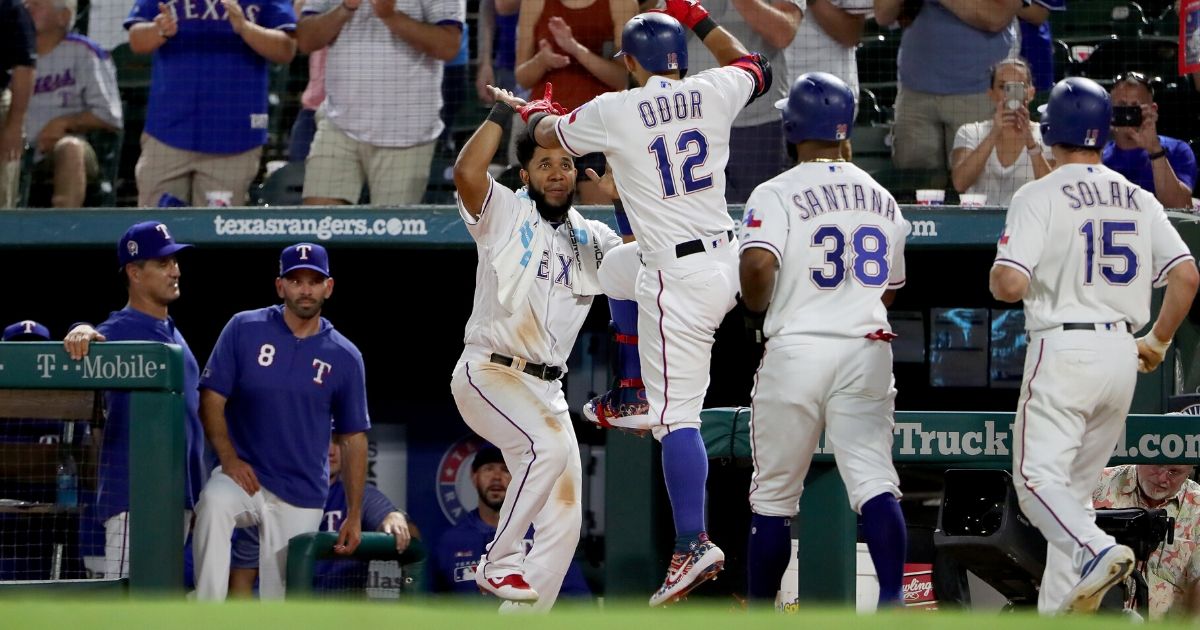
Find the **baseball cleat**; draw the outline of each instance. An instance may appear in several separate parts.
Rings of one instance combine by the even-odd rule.
[[[494,595],[503,600],[518,602],[532,602],[538,600],[538,594],[524,579],[520,573],[512,573],[499,577],[486,577],[482,566],[476,571],[475,578],[476,584],[482,593]]]
[[[1123,545],[1112,545],[1103,550],[1084,566],[1080,580],[1066,596],[1065,612],[1084,613],[1091,613],[1096,611],[1108,590],[1128,577],[1133,569],[1135,559],[1132,549]]]
[[[588,401],[581,411],[585,420],[602,428],[619,430],[642,438],[649,433],[648,422],[649,409],[645,388],[640,387],[618,387]]]
[[[525,602],[506,600],[498,607],[498,613],[502,615],[512,615],[531,614],[535,612],[532,604]]]
[[[712,579],[723,569],[725,557],[723,551],[709,540],[706,534],[701,534],[699,538],[689,543],[689,550],[685,552],[676,552],[673,556],[665,579],[661,587],[649,600],[649,606],[654,607],[670,603],[686,597],[688,593],[705,581]]]

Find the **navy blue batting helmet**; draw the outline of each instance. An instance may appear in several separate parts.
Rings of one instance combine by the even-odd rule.
[[[853,124],[855,113],[855,98],[849,87],[839,77],[823,72],[811,72],[800,75],[791,86],[788,97],[777,101],[775,106],[783,112],[782,116],[784,132],[789,143],[795,144],[807,140],[841,141],[848,138]]]
[[[1080,77],[1070,77],[1057,83],[1051,91],[1040,125],[1043,142],[1048,145],[1064,145],[1100,149],[1106,144],[1109,135],[1112,113],[1111,101],[1108,93],[1093,80]]]
[[[629,55],[636,59],[642,67],[653,73],[680,72],[681,76],[688,66],[686,33],[682,25],[675,19],[663,13],[655,12],[647,12],[633,17],[625,25],[622,32],[622,50],[616,56]]]

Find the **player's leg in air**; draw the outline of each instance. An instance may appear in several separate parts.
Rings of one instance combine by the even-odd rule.
[[[640,436],[648,435],[650,426],[645,388],[641,376],[641,366],[638,351],[637,320],[638,312],[634,294],[637,275],[640,265],[638,258],[638,245],[631,242],[613,249],[606,256],[599,272],[599,280],[608,300],[612,319],[610,323],[616,345],[616,357],[614,363],[615,376],[613,389],[588,401],[581,412],[585,419],[604,428],[614,428]]]

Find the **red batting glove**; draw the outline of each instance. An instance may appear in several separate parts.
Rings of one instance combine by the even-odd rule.
[[[709,12],[701,5],[699,0],[667,0],[666,3],[665,13],[674,18],[687,28],[691,29],[705,18],[709,16]]]
[[[563,106],[558,103],[552,101],[552,83],[546,82],[543,98],[529,102],[517,110],[523,121],[527,123],[532,115],[539,113],[544,113],[562,116],[568,113]]]

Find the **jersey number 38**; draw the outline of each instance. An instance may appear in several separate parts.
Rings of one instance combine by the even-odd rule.
[[[848,235],[840,226],[827,225],[819,227],[813,234],[812,246],[824,249],[824,266],[810,268],[812,282],[820,289],[829,290],[838,288],[849,274],[862,285],[869,287],[881,287],[887,283],[890,271],[887,236],[880,227],[873,225],[860,225]]]

